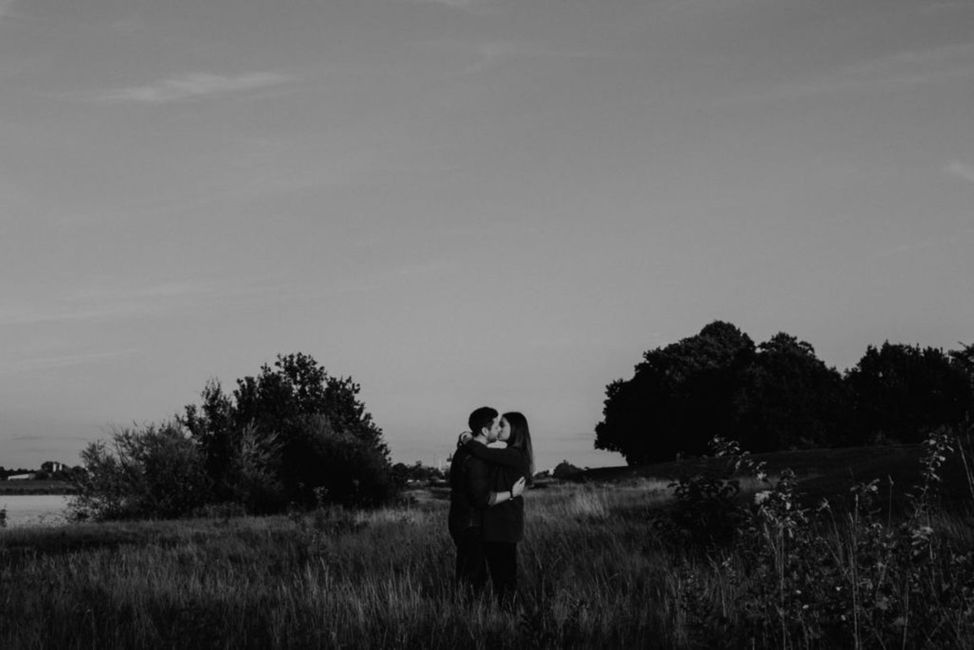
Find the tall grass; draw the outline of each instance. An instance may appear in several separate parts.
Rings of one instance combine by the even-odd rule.
[[[768,647],[974,647],[974,574],[962,551],[974,545],[970,516],[931,511],[923,523],[925,538],[903,547],[897,532],[906,519],[889,520],[866,503],[857,511],[835,512],[793,528],[775,527],[772,519],[751,518],[731,544],[703,550],[670,542],[666,528],[658,525],[661,514],[674,506],[672,490],[659,482],[642,481],[626,485],[561,485],[527,493],[527,537],[520,547],[520,608],[515,614],[504,612],[485,598],[471,603],[458,599],[452,588],[454,548],[446,532],[446,501],[431,501],[411,506],[360,512],[332,509],[291,516],[210,518],[163,522],[85,524],[53,529],[8,529],[0,532],[0,648],[323,648]]]
[[[610,488],[550,490],[531,493],[527,508],[532,518],[529,538],[521,547],[523,612],[515,616],[496,609],[487,598],[471,604],[458,600],[452,588],[454,549],[445,529],[446,503],[359,513],[335,509],[302,516],[79,525],[60,529],[17,529],[4,531],[0,548],[0,647],[102,648],[123,647],[400,647],[445,648],[547,647],[567,641],[584,646],[644,646],[664,633],[665,610],[651,605],[662,601],[663,558],[638,550],[651,533],[645,520],[612,518],[608,505],[617,497]],[[625,506],[640,507],[645,498],[631,493]]]

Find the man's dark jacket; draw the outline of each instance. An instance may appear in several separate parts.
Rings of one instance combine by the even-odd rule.
[[[487,463],[471,455],[469,444],[484,446],[476,442],[472,442],[457,449],[451,462],[450,473],[451,500],[448,518],[449,531],[454,541],[458,541],[460,533],[470,528],[479,528],[483,526],[484,512],[488,506],[489,490],[489,476]]]

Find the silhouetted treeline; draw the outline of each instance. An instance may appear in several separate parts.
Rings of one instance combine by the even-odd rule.
[[[447,476],[446,472],[437,467],[425,465],[420,461],[416,461],[411,465],[399,462],[395,463],[391,468],[392,474],[397,484],[405,485],[419,483],[427,484],[438,481],[444,480]]]
[[[24,468],[11,469],[7,469],[0,465],[0,480],[6,480],[8,476],[16,475],[21,474],[34,474],[37,470],[26,469]]]
[[[27,469],[23,468],[13,469],[7,469],[0,465],[0,481],[6,481],[10,476],[21,475],[30,475],[33,480],[41,480],[70,481],[78,472],[83,472],[83,468],[79,466],[73,467],[65,466],[59,463],[44,462],[39,469]]]
[[[647,351],[630,379],[619,379],[607,385],[602,420],[596,427],[595,448],[621,452],[632,465],[706,453],[708,441],[716,434],[741,441],[743,447],[754,452],[821,447],[837,447],[892,442],[920,442],[931,429],[959,424],[974,415],[974,344],[953,351],[885,342],[879,347],[870,346],[855,367],[842,373],[818,359],[812,345],[783,332],[757,345],[734,325],[716,320],[695,335],[666,346]]]

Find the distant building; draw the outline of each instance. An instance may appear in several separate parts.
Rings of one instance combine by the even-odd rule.
[[[8,476],[6,480],[30,480],[34,478],[35,474],[33,473],[28,473],[24,474],[16,474]]]
[[[49,474],[50,474],[69,469],[68,466],[64,464],[59,462],[48,461],[41,464],[41,470]]]

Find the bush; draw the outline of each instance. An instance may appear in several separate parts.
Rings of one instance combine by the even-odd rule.
[[[716,473],[700,473],[685,477],[670,485],[674,490],[675,504],[665,515],[657,519],[656,526],[671,541],[689,548],[710,549],[717,546],[724,546],[735,540],[740,526],[744,518],[744,510],[735,502],[741,488],[738,481]]]
[[[332,377],[310,355],[300,354],[279,355],[273,367],[265,364],[258,375],[237,380],[237,389],[226,395],[217,381],[210,381],[203,390],[201,405],[188,405],[179,422],[187,428],[201,450],[206,470],[213,483],[216,500],[242,502],[249,511],[259,513],[280,512],[293,506],[312,507],[321,501],[344,505],[374,505],[391,499],[397,491],[382,433],[357,397],[361,387],[350,378]]]
[[[802,505],[794,474],[786,470],[776,482],[769,479],[762,465],[731,443],[718,440],[717,445],[733,462],[736,470],[752,474],[769,487],[759,502],[750,507],[736,532],[738,539],[734,553],[709,552],[706,557],[717,578],[708,584],[697,579],[699,568],[687,562],[678,585],[678,594],[691,645],[719,639],[729,647],[961,647],[974,626],[974,554],[937,530],[936,501],[942,466],[955,444],[953,434],[942,430],[929,434],[921,464],[921,480],[911,494],[912,509],[905,521],[895,522],[878,507],[879,479],[853,486],[850,511],[836,515],[825,501],[814,509]],[[719,496],[686,502],[700,505],[700,518],[706,518],[723,490],[703,490]],[[734,613],[731,619],[719,602],[734,601]],[[720,594],[707,593],[716,584],[720,586]]]
[[[292,502],[308,508],[328,503],[350,506],[374,506],[390,500],[396,493],[396,486],[385,455],[380,450],[348,431],[336,429],[326,415],[312,415],[300,419],[284,452],[285,465],[290,470],[285,480],[289,485],[288,491]]]
[[[276,434],[263,435],[252,425],[246,425],[241,430],[239,436],[229,442],[229,452],[221,482],[223,489],[219,496],[226,501],[238,504],[247,511],[253,513],[267,513],[280,510],[288,502],[284,484],[280,478],[281,454],[281,442]]]
[[[580,481],[584,480],[584,470],[581,469],[573,465],[566,460],[564,460],[554,468],[552,475],[555,479],[571,481]]]
[[[78,519],[172,518],[186,515],[209,500],[209,481],[203,469],[202,460],[195,444],[176,423],[165,423],[159,426],[149,425],[138,428],[117,429],[112,435],[110,443],[100,441],[89,444],[81,453],[85,471],[75,473],[71,481],[78,491],[69,503],[73,517]]]

